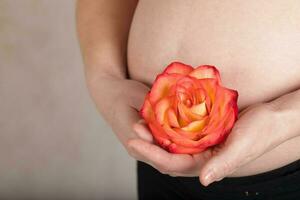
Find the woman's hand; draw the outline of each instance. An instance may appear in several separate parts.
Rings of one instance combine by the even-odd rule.
[[[144,162],[153,166],[161,172],[180,176],[197,176],[199,167],[195,167],[197,163],[192,155],[188,155],[171,154],[155,144],[154,143],[152,136],[146,125],[139,114],[139,111],[144,101],[145,95],[149,92],[149,87],[142,83],[134,80],[122,79],[109,76],[102,76],[88,80],[88,87],[92,97],[99,111],[112,128],[114,132],[129,154],[136,159]]]
[[[249,163],[268,151],[274,148],[285,141],[281,129],[278,115],[269,104],[260,104],[249,107],[242,112],[235,126],[225,142],[219,145],[205,151],[199,154],[190,155],[184,154],[172,154],[165,151],[165,150],[154,144],[152,140],[144,141],[140,139],[131,139],[128,144],[132,155],[137,159],[145,162],[151,165],[163,173],[175,176],[199,176],[202,184],[206,186],[212,182],[219,180],[233,173],[238,171],[239,168]],[[151,137],[149,130],[143,122],[135,124],[133,128],[138,134],[142,134],[148,137]]]
[[[132,126],[136,133],[143,138],[150,138],[146,140],[138,139],[140,138],[130,139],[128,142],[129,151],[132,156],[138,160],[142,161],[150,165],[155,168],[159,171],[164,174],[168,174],[172,176],[180,176],[191,177],[198,176],[200,167],[203,162],[208,158],[210,154],[210,150],[205,151],[200,154],[188,155],[190,154],[176,154],[170,153],[156,144],[154,142],[149,129],[143,120],[142,120]]]
[[[201,168],[199,177],[202,184],[206,186],[211,183],[222,179],[237,171],[241,167],[261,156],[263,154],[274,148],[286,140],[280,119],[280,116],[270,104],[260,104],[249,107],[241,113],[232,131],[225,142],[220,146],[215,148],[210,159]]]
[[[188,155],[176,155],[167,152],[155,144],[151,134],[141,118],[139,111],[144,101],[144,99],[149,90],[149,87],[142,83],[134,80],[122,79],[109,76],[102,76],[102,77],[91,79],[88,83],[88,87],[92,97],[99,111],[112,128],[114,132],[129,154],[136,159],[143,161],[155,167],[163,173],[169,173],[171,169],[175,171],[190,171],[190,168],[194,167],[195,162],[192,156]],[[198,170],[194,170],[193,176],[197,175]],[[141,151],[135,151],[136,146]]]
[[[141,118],[138,112],[138,110],[143,103],[145,95],[149,92],[149,87],[142,83],[137,81],[106,75],[100,77],[94,78],[87,81],[88,88],[98,110],[102,115],[107,122],[109,124],[120,141],[125,147],[128,151],[127,145],[127,141],[131,138],[136,138],[138,137],[132,128],[133,124],[137,123]]]
[[[207,150],[199,154],[191,155],[184,155],[170,154],[152,143],[146,143],[138,139],[130,140],[129,145],[132,150],[138,159],[148,162],[152,160],[152,166],[165,173],[177,176],[199,176],[201,183],[206,186],[211,183],[240,172],[238,170],[253,162],[262,155],[294,137],[298,137],[300,132],[299,120],[300,102],[300,90],[295,91],[284,95],[269,103],[262,103],[251,106],[241,112],[237,121],[232,131],[229,135],[226,141],[215,147]],[[135,124],[133,129],[137,132],[144,132],[145,135],[151,135],[146,126],[142,124]],[[168,163],[164,163],[167,159]]]
[[[229,175],[237,170],[242,166],[255,159],[267,151],[272,149],[282,141],[279,127],[277,121],[277,116],[275,111],[267,104],[259,104],[248,108],[241,113],[240,117],[227,140],[223,143],[198,154],[188,155],[190,154],[173,154],[168,152],[159,146],[155,144],[146,123],[142,120],[133,125],[133,129],[141,138],[130,139],[127,144],[131,155],[138,160],[142,161],[151,165],[162,173],[174,176],[199,176],[199,170],[201,179],[200,179],[203,185],[207,185],[211,182],[222,178]],[[213,169],[212,174],[208,174],[211,168]]]

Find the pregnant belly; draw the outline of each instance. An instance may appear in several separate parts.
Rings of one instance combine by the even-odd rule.
[[[140,0],[131,27],[128,45],[128,70],[131,78],[151,85],[156,75],[170,62],[176,60],[195,66],[203,64],[217,65],[221,73],[223,84],[239,91],[239,108],[242,109],[252,104],[272,100],[299,87],[300,81],[300,16],[294,7],[297,1],[275,0],[271,5],[258,3],[254,1],[208,1],[196,0],[192,1],[170,0],[154,1]],[[300,138],[296,138],[283,144],[244,167],[232,176],[239,176],[255,174],[277,168],[300,158]]]

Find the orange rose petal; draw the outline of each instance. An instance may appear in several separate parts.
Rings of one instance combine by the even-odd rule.
[[[198,104],[204,101],[205,101],[206,97],[206,92],[201,88],[196,88],[198,89],[194,90],[194,94],[193,92],[195,99],[194,104]]]
[[[188,65],[178,62],[174,62],[167,66],[167,67],[164,71],[163,73],[173,74],[174,73],[185,75],[189,74],[194,68]]]
[[[189,98],[189,97],[186,93],[178,92],[177,92],[177,94],[176,94],[179,100],[179,101],[183,102]]]
[[[140,111],[140,113],[147,123],[148,122],[149,122],[154,119],[154,112],[152,108],[152,106],[149,100],[149,95],[150,94],[146,95],[144,103]]]
[[[212,105],[211,100],[207,95],[205,98],[205,103],[208,114],[209,113],[211,112]]]
[[[177,117],[178,115],[178,108],[177,110],[178,101],[177,97],[173,96],[172,98],[172,102],[170,107],[175,113]]]
[[[172,144],[168,146],[169,152],[173,153],[182,154],[194,154],[199,153],[205,150],[205,148],[193,148],[183,147],[178,145],[174,143],[172,143]]]
[[[168,97],[166,97],[158,101],[156,105],[155,106],[155,113],[157,121],[161,124],[164,124],[166,121],[166,112],[167,110],[170,106],[171,105],[170,100]]]
[[[188,125],[190,122],[191,121],[187,121],[184,119],[179,115],[178,120],[179,124],[181,127],[184,126]]]
[[[198,88],[198,85],[196,81],[199,80],[193,77],[187,76],[185,76],[183,77],[179,80],[178,79],[177,85],[181,86],[181,87],[185,88],[185,91],[193,91]]]
[[[175,84],[176,84],[176,81],[182,77],[182,75],[176,74],[160,74],[162,75],[158,75],[153,85],[149,95],[150,102],[154,104],[155,103],[159,100],[163,98],[169,94],[169,91],[171,87]]]
[[[206,91],[202,88],[199,88],[194,91],[194,95],[195,99],[194,104],[198,104],[204,102],[205,102],[207,112],[210,112],[211,108],[211,100]]]
[[[212,104],[214,104],[215,98],[216,93],[217,89],[219,86],[216,80],[214,79],[200,79],[202,80],[198,80],[197,83],[198,83],[200,88],[203,88],[206,92],[208,98],[210,98],[211,105]]]
[[[215,114],[211,116],[210,115],[210,119],[208,125],[203,129],[203,133],[206,135],[210,134],[211,132],[215,132],[213,131],[219,128],[217,127],[222,127],[224,123],[224,122],[229,115],[230,113],[231,115],[231,110],[232,109],[228,108],[225,114],[225,115],[222,116],[218,114]]]
[[[193,142],[195,142],[201,138],[202,138],[202,134],[201,136],[202,132],[201,131],[195,132],[191,132],[185,131],[180,128],[174,128],[174,132],[175,131],[179,134],[184,138],[189,139],[191,143],[190,144],[190,145],[194,145],[197,144]]]
[[[180,128],[184,131],[191,132],[197,132],[202,130],[206,124],[207,120],[205,119],[202,120],[194,121],[189,124],[187,126]]]
[[[177,84],[176,84],[172,86],[171,87],[169,91],[171,95],[175,95],[179,92],[184,93],[186,92],[186,88],[183,87]]]
[[[172,143],[171,142],[169,139],[169,137],[161,126],[156,122],[152,122],[148,123],[148,124],[154,138],[157,142],[160,145],[165,148]]]
[[[215,129],[213,133],[208,135],[204,137],[200,140],[202,142],[198,142],[202,145],[200,146],[205,146],[207,148],[220,143],[221,142],[225,139],[225,133],[224,128],[219,128],[221,129]]]
[[[213,66],[207,65],[203,65],[194,69],[189,75],[190,76],[194,77],[198,79],[202,79],[211,78],[216,79],[219,85],[221,83],[219,71]]]
[[[237,91],[226,88],[227,92],[229,92],[231,95],[231,101],[229,102],[229,106],[233,109],[234,113],[235,120],[237,120],[238,114],[238,107],[237,105],[238,93]]]
[[[205,116],[207,113],[206,104],[207,103],[203,102],[202,103],[192,106],[190,109],[192,113],[202,116]]]
[[[206,131],[206,136],[199,140],[199,143],[205,144],[207,146],[211,146],[219,143],[224,140],[224,139],[229,133],[235,121],[234,112],[232,108],[220,122],[214,122],[216,123],[210,126]]]
[[[180,127],[180,125],[179,125],[175,111],[171,108],[169,108],[167,112],[168,120],[169,124],[173,127]]]
[[[197,141],[195,141],[191,138],[189,137],[195,137],[196,135],[196,133],[184,133],[185,135],[182,134],[174,130],[170,127],[168,125],[164,125],[163,127],[165,131],[168,135],[169,136],[171,141],[176,144],[186,147],[197,147],[197,145],[200,146],[197,143]],[[181,132],[183,132],[182,130]]]
[[[237,102],[238,96],[238,92],[235,90],[230,89],[226,88],[223,89],[225,89],[227,93],[229,93],[231,97],[231,101],[235,102],[236,104]]]
[[[184,103],[179,102],[178,105],[178,111],[180,116],[184,121],[189,123],[196,120],[200,120],[203,119],[203,116],[193,113],[190,109],[183,104]]]
[[[187,116],[185,112],[186,112],[187,109],[180,101],[177,106],[178,110],[179,118],[179,123],[182,124],[180,123],[184,122],[184,124],[190,123],[191,121],[191,119]]]
[[[228,134],[231,129],[227,127],[232,127],[234,123],[235,119],[233,114],[234,112],[232,109],[222,120],[214,122],[213,124],[208,124],[207,127],[200,132],[184,132],[187,133],[193,134],[194,137],[198,136],[198,140],[183,140],[181,141],[177,138],[172,138],[173,142],[181,145],[184,146],[195,148],[206,148],[216,144],[222,141]],[[175,129],[175,130],[183,136],[182,132],[179,131]]]
[[[227,110],[233,107],[237,108],[236,102],[237,100],[238,95],[236,91],[232,90],[223,87],[219,87],[217,88],[216,97],[216,101],[214,104],[210,115],[214,117],[222,117],[229,111]]]
[[[178,141],[179,143],[185,141],[185,140],[189,141],[193,141],[191,140],[189,140],[189,138],[182,135],[175,130],[176,129],[178,130],[178,128],[177,128],[174,129],[169,126],[170,125],[165,124],[164,123],[163,128],[170,138],[173,142],[176,141],[174,142]],[[188,144],[188,145],[192,145],[190,144],[192,143]],[[186,135],[188,135],[187,133]]]
[[[197,86],[196,85],[191,77],[185,76],[187,77],[184,77],[178,81],[178,85],[179,85],[185,88],[186,90],[193,89]]]

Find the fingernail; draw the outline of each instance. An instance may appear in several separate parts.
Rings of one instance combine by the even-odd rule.
[[[210,184],[215,180],[212,179],[214,179],[212,171],[209,171],[204,177],[204,186],[208,186]]]

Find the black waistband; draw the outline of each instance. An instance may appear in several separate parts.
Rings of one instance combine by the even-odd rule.
[[[249,176],[225,178],[219,182],[215,182],[206,187],[201,185],[198,177],[173,177],[166,175],[160,173],[149,165],[139,162],[138,166],[139,184],[149,187],[158,187],[162,190],[166,189],[172,193],[187,195],[186,199],[198,199],[221,200],[239,200],[250,199],[252,200],[256,199],[269,200],[291,200],[300,199],[300,159],[285,166],[263,173]]]
[[[279,195],[283,193],[285,194],[289,193],[293,194],[297,191],[300,191],[300,159],[285,166],[263,173],[255,175],[239,177],[235,177],[225,178],[222,181],[216,182],[207,187],[206,191],[215,193],[218,192],[222,192],[229,193],[234,196],[235,195],[240,195],[244,193],[249,195],[262,194],[268,194]]]
[[[300,173],[300,160],[296,160],[296,161],[284,166],[270,171],[254,175],[239,177],[231,177],[223,179],[222,182],[228,184],[249,184],[258,183],[262,181],[264,182],[269,181],[286,176],[291,175],[295,173]]]

